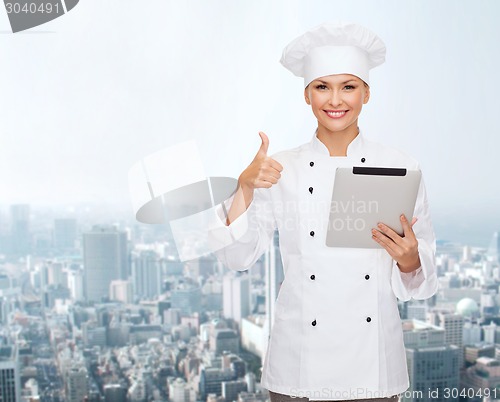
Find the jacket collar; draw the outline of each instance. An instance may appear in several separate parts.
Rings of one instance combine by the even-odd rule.
[[[364,142],[364,138],[360,129],[358,134],[350,143],[347,148],[347,157],[356,155],[360,153],[363,148]],[[326,156],[330,156],[329,150],[326,145],[317,138],[317,129],[316,129],[312,138],[310,145],[311,149],[315,152],[317,152]]]

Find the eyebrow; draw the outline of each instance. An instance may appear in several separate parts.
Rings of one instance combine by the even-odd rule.
[[[342,84],[342,85],[346,84],[350,82],[355,82],[356,84],[356,80],[352,79],[346,81],[340,84]],[[322,80],[316,80],[324,84],[329,84],[329,83]]]

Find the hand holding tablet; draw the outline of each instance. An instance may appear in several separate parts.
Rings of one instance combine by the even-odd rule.
[[[410,225],[404,214],[400,218],[404,232],[404,237],[399,236],[395,231],[383,223],[379,223],[377,229],[372,229],[372,238],[385,249],[398,264],[399,268],[402,272],[411,272],[419,268],[421,264],[418,251],[418,241],[412,229],[413,225],[418,219],[414,217]]]

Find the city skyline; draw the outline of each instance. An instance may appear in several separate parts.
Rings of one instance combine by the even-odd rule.
[[[0,262],[0,334],[7,343],[9,330],[21,327],[22,341],[18,341],[20,371],[23,395],[41,393],[44,402],[77,402],[80,395],[87,394],[92,401],[101,402],[117,394],[122,401],[145,402],[146,396],[156,393],[169,394],[169,402],[185,402],[186,393],[193,392],[192,401],[210,401],[210,394],[226,396],[228,402],[240,397],[265,402],[267,397],[259,382],[259,359],[263,358],[270,328],[273,324],[274,302],[284,277],[276,235],[271,246],[247,272],[234,272],[217,263],[213,255],[183,263],[175,259],[175,246],[157,226],[118,221],[114,229],[107,223],[96,224],[91,217],[78,220],[59,216],[39,218],[47,223],[29,221],[30,209],[25,205],[13,205],[9,215],[13,223],[8,232],[17,243]],[[437,294],[425,301],[413,300],[398,303],[404,334],[408,368],[412,386],[401,395],[401,402],[411,402],[419,398],[436,401],[459,400],[447,392],[457,394],[464,385],[467,392],[489,392],[494,396],[493,379],[477,390],[477,383],[484,371],[494,377],[499,361],[495,346],[500,337],[499,299],[495,283],[500,283],[499,244],[497,235],[494,249],[488,251],[455,244],[438,246],[437,259],[440,286]],[[85,276],[104,260],[111,266],[118,266],[123,258],[114,240],[127,233],[127,253],[131,259],[123,279],[109,282],[109,295],[99,300],[84,293]],[[223,368],[200,364],[193,345],[208,359],[224,359]],[[183,372],[178,365],[162,367],[160,362],[168,361],[175,352],[185,361]],[[33,226],[37,228],[37,243],[27,242]],[[102,236],[102,242],[86,243],[85,237]],[[45,339],[41,335],[43,322],[51,335]],[[30,363],[37,367],[37,377],[30,370]],[[8,367],[14,367],[14,358],[8,357]],[[27,259],[11,258],[16,255],[30,255]],[[193,368],[199,369],[199,382]],[[99,370],[92,362],[97,359]],[[146,361],[152,367],[142,367]],[[244,368],[251,361],[250,370]]]
[[[431,207],[431,215],[436,236],[438,241],[454,242],[477,247],[487,248],[494,233],[500,231],[500,215],[498,220],[488,216],[481,216],[480,211],[476,210],[465,216],[459,213],[443,212],[434,212]],[[39,206],[26,203],[20,205],[29,205],[32,209],[49,217],[85,219],[89,219],[94,223],[99,223],[103,224],[124,221],[141,225],[150,226],[139,222],[135,218],[132,203],[118,204],[76,203],[65,205],[49,205]],[[8,225],[8,217],[10,204],[0,204],[0,224]],[[166,227],[165,231],[170,231],[170,227]]]

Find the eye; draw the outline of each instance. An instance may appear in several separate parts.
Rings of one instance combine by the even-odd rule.
[[[349,90],[352,90],[356,88],[356,86],[351,85],[347,85],[343,88]]]
[[[327,86],[323,84],[319,84],[315,86],[316,89],[321,90],[327,89]]]

